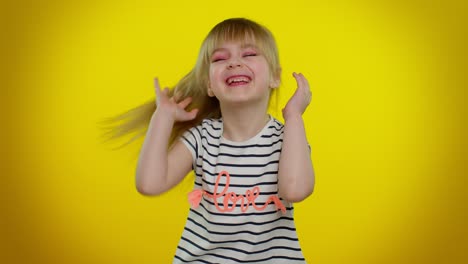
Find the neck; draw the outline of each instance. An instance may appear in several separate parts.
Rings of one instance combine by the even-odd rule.
[[[221,105],[221,109],[223,121],[223,137],[229,140],[238,142],[245,141],[253,137],[259,133],[265,126],[269,119],[266,106],[262,107],[233,106],[229,106],[229,107]]]

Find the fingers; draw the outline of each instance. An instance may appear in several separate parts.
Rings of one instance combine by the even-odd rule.
[[[298,88],[307,89],[308,91],[309,85],[307,80],[302,73],[293,73],[293,75],[295,78],[298,85]]]
[[[193,109],[190,111],[189,112],[184,109],[192,102],[192,98],[191,97],[187,97],[177,104],[178,105],[177,112],[178,114],[179,112],[181,121],[186,121],[193,120],[196,116],[198,112],[198,109]]]
[[[155,93],[158,98],[160,95],[161,90],[160,87],[158,78],[156,78],[154,79],[154,83]]]
[[[173,95],[168,87],[161,89],[158,78],[154,78],[154,89],[155,89],[157,105],[161,107],[167,107],[175,110],[176,119],[180,121],[186,121],[194,119],[198,113],[198,109],[194,109],[190,111],[184,110],[189,106],[192,101],[192,97],[187,97],[182,99],[182,93],[179,91],[174,93]]]
[[[311,93],[308,81],[302,73],[295,73],[294,71],[293,75],[296,80],[298,87],[297,91],[300,90],[301,90],[302,95],[305,97],[308,102],[310,102],[312,94]]]
[[[198,112],[198,109],[194,109],[189,112],[188,113],[188,117],[189,119],[187,120],[191,120],[193,119],[197,116]]]
[[[182,100],[182,101],[178,103],[178,106],[184,109],[192,102],[192,98],[190,97],[188,97]]]
[[[179,121],[187,121],[192,120],[196,117],[198,113],[198,109],[194,109],[189,112],[183,111],[179,111],[177,112],[181,115],[178,118]]]
[[[166,87],[162,90],[160,87],[160,86],[158,78],[155,78],[154,81],[154,87],[156,96],[158,97],[164,94],[164,95],[168,95],[169,93],[169,89],[170,88]]]

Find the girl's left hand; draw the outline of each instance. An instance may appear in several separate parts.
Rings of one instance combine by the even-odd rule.
[[[285,107],[282,111],[283,117],[285,120],[291,117],[296,116],[301,117],[307,107],[310,103],[312,96],[309,85],[307,80],[302,73],[296,74],[298,73],[293,73],[297,83],[297,88],[295,92],[288,102]]]

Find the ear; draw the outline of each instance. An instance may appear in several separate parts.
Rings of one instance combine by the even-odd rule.
[[[210,82],[208,82],[207,93],[209,97],[213,97],[215,96],[211,88],[211,86]]]
[[[280,86],[281,80],[281,68],[279,68],[277,73],[276,74],[272,74],[272,76],[270,80],[270,88],[275,89],[273,88],[278,88]]]
[[[277,78],[275,78],[271,80],[270,83],[270,88],[274,89],[279,87],[280,85],[280,80]]]

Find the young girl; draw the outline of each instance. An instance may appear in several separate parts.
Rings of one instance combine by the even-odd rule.
[[[279,86],[281,72],[276,44],[270,30],[248,19],[237,18],[223,21],[211,30],[203,43],[194,69],[177,84],[173,90],[159,88],[159,80],[155,79],[156,107],[141,108],[152,111],[146,136],[140,154],[136,172],[136,189],[144,195],[157,195],[165,192],[175,186],[193,169],[196,175],[194,191],[189,194],[191,207],[185,227],[174,257],[174,263],[305,263],[297,237],[293,216],[293,202],[299,202],[311,194],[314,187],[314,173],[302,115],[312,99],[308,83],[302,74],[292,74],[297,82],[297,89],[283,110],[284,125],[267,113],[271,92]]]

